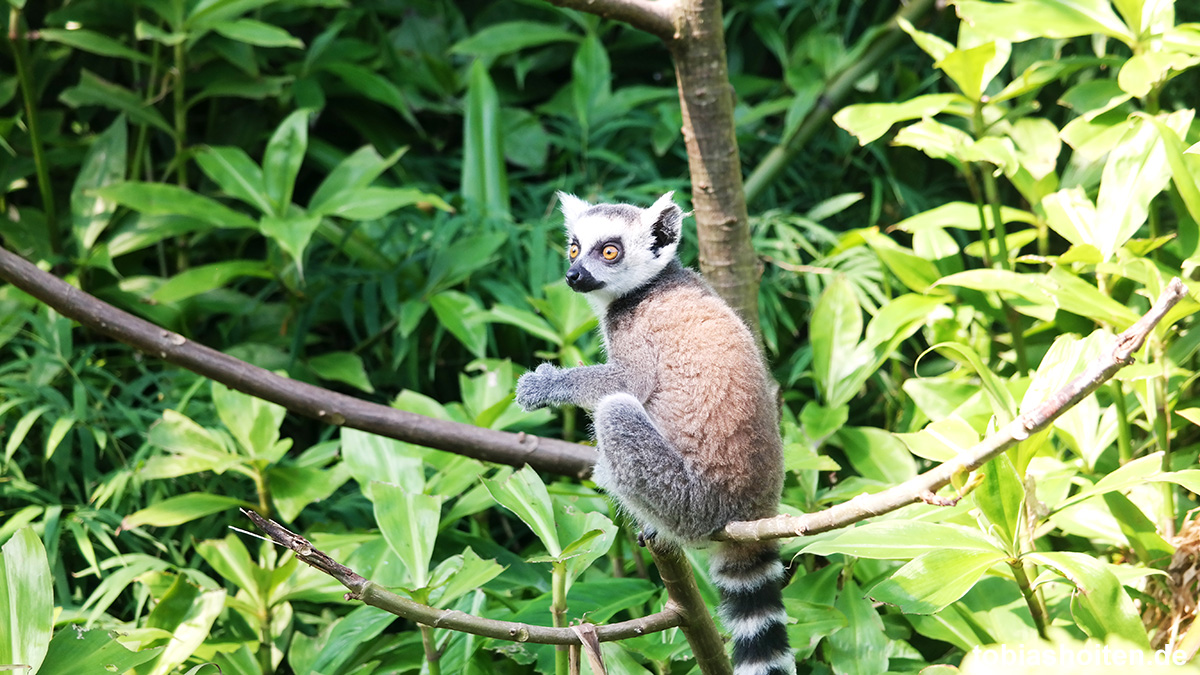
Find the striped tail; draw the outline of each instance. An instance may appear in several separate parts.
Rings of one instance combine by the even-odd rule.
[[[721,594],[720,616],[732,636],[734,675],[794,675],[796,671],[793,653],[789,647],[786,631],[787,618],[782,599],[783,566],[779,558],[779,548],[777,542],[727,542],[718,545],[710,557],[710,575]]]

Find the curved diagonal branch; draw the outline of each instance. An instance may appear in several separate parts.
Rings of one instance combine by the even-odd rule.
[[[391,592],[359,575],[313,546],[307,539],[252,511],[241,509],[243,513],[276,544],[289,548],[301,561],[334,578],[351,591],[351,596],[367,604],[424,625],[510,641],[560,645],[582,644],[578,635],[571,627],[558,628],[489,619],[454,610],[445,610],[418,603]],[[621,640],[681,626],[684,618],[677,605],[669,603],[663,611],[641,618],[595,627],[596,635],[600,642]]]
[[[968,451],[916,477],[878,493],[858,496],[822,511],[800,516],[783,515],[761,520],[730,523],[715,539],[758,540],[810,535],[844,527],[868,518],[890,512],[912,503],[929,499],[936,491],[950,483],[952,477],[978,469],[1002,452],[1048,426],[1062,414],[1092,393],[1132,360],[1133,353],[1140,349],[1149,334],[1163,318],[1186,295],[1186,288],[1178,278],[1173,278],[1145,316],[1116,337],[1111,347],[1087,366],[1084,371],[1039,405],[1024,413]]]
[[[44,271],[0,246],[0,277],[80,324],[144,352],[251,395],[286,407],[289,411],[327,423],[355,428],[395,439],[488,461],[519,466],[528,464],[540,470],[583,478],[590,474],[596,453],[588,446],[519,433],[504,432],[435,419],[362,400],[302,382],[290,380],[187,339],[112,306]]]
[[[550,4],[593,14],[609,19],[621,21],[664,40],[672,39],[677,33],[672,17],[676,9],[676,0],[547,0]]]

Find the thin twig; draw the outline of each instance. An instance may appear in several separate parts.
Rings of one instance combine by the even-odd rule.
[[[731,523],[715,538],[746,541],[809,535],[845,527],[870,517],[880,515],[919,501],[950,483],[953,476],[965,474],[982,466],[1002,452],[1048,426],[1062,414],[1091,394],[1129,363],[1158,323],[1186,295],[1186,287],[1176,278],[1171,280],[1150,310],[1132,326],[1116,337],[1112,346],[1089,364],[1083,372],[1041,404],[1021,415],[968,451],[912,479],[875,494],[864,494],[819,512],[797,516],[782,515],[762,520]]]
[[[242,513],[276,543],[293,551],[297,558],[319,571],[329,575],[350,590],[348,597],[426,626],[453,630],[496,639],[542,644],[565,645],[580,645],[580,638],[571,627],[557,628],[482,618],[459,611],[441,609],[418,603],[391,592],[359,575],[315,547],[305,538],[250,510],[242,509]],[[595,627],[595,636],[601,642],[621,640],[661,631],[682,625],[683,617],[675,605],[669,604],[663,611],[637,619]]]

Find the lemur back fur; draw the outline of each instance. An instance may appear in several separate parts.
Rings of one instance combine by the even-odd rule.
[[[767,517],[776,514],[784,472],[777,409],[763,359],[751,330],[696,272],[683,268],[676,258],[683,214],[667,193],[648,209],[618,204],[592,205],[560,192],[568,237],[568,283],[587,298],[598,316],[608,360],[602,365],[560,369],[546,363],[519,379],[516,399],[525,409],[570,404],[592,411],[599,456],[592,478],[641,523],[644,532],[678,545],[700,545],[729,522]],[[783,675],[796,672],[787,640],[781,593],[783,570],[775,542],[719,543],[711,555],[711,577],[722,593],[720,615],[732,635],[735,675]]]

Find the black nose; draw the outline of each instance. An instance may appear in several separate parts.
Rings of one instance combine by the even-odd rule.
[[[580,280],[581,276],[580,269],[572,267],[567,271],[566,276],[566,280],[568,284],[573,286]]]

